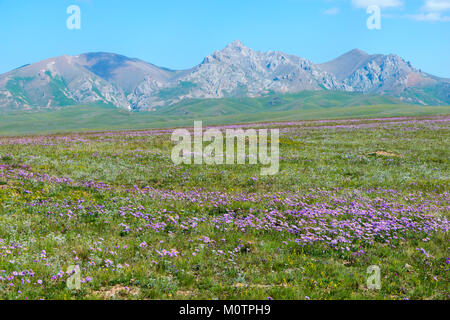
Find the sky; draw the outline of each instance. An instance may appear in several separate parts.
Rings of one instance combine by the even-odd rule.
[[[260,51],[277,50],[303,57],[317,63],[325,62],[355,48],[371,53],[397,54],[423,71],[439,76],[450,78],[450,0],[219,0],[144,0],[140,1],[134,0],[0,0],[0,73],[6,72],[22,65],[65,54],[74,55],[87,52],[112,52],[140,59],[169,69],[188,69],[198,64],[208,55],[237,39],[250,48]],[[370,5],[377,5],[381,13],[381,29],[369,29],[366,22],[370,16],[366,10]],[[67,13],[69,5],[77,5],[80,9],[80,29],[67,29],[67,19],[72,15]]]

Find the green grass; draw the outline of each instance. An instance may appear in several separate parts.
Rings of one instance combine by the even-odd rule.
[[[370,105],[384,105],[403,104],[399,100],[389,97],[374,95],[365,95],[357,93],[352,93],[329,91],[305,91],[293,94],[279,94],[273,93],[257,98],[234,98],[191,100],[187,100],[170,106],[160,107],[155,113],[159,115],[177,115],[185,117],[217,117],[244,114],[250,114],[264,112],[270,112],[297,111],[302,112],[310,110],[327,109],[333,109],[339,107]]]

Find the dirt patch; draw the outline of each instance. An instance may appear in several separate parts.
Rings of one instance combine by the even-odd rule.
[[[270,289],[276,287],[288,287],[288,285],[286,284],[275,284],[271,285],[261,284],[246,284],[238,283],[233,286],[237,289],[242,288],[249,288],[266,289]]]
[[[189,297],[193,295],[193,292],[188,290],[184,291],[186,290],[178,290],[176,293],[176,295],[181,296]]]
[[[374,152],[368,154],[371,156],[375,156],[392,157],[403,157],[399,154],[393,153],[394,152],[382,151],[378,151]]]
[[[93,294],[96,296],[101,297],[108,300],[111,299],[129,298],[135,296],[136,296],[140,293],[140,289],[135,287],[126,287],[122,285],[115,285],[114,287],[107,289],[105,288],[98,291],[94,291]]]

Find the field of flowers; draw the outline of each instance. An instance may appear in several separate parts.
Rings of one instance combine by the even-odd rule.
[[[169,129],[160,130],[84,133],[44,136],[0,137],[0,299],[449,299],[449,200],[450,116],[438,117],[303,121],[229,126],[225,127],[280,128],[280,172],[273,176],[259,176],[260,165],[174,165],[170,157],[172,146]],[[372,290],[367,287],[367,267],[379,265],[381,273],[381,290]],[[70,265],[79,265],[81,272],[81,289],[67,289],[66,280],[73,275],[67,271]]]

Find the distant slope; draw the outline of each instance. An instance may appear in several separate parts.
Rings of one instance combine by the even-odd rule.
[[[119,88],[123,89],[125,93],[130,92],[146,79],[147,77],[163,83],[168,82],[178,73],[172,70],[161,68],[138,59],[129,58],[122,55],[100,52],[98,53],[88,53],[77,56],[79,64],[100,77],[110,82]]]
[[[58,106],[64,106],[78,104],[106,103],[119,107],[124,107],[128,106],[127,100],[123,93],[112,84],[103,78],[97,75],[79,63],[79,57],[67,56],[61,56],[22,67],[0,76],[0,109],[25,110],[52,108]]]
[[[363,51],[358,49],[354,49],[331,61],[319,65],[320,68],[335,75],[338,81],[342,81],[349,77],[352,74],[362,67],[368,61],[371,56]]]
[[[450,114],[450,106],[426,106],[391,104],[399,101],[389,97],[369,96],[353,93],[313,92],[304,92],[296,94],[276,95],[274,94],[258,98],[211,99],[191,101],[168,107],[160,112],[132,112],[110,106],[69,106],[55,110],[0,113],[0,135],[40,134],[65,132],[161,128],[185,126],[192,126],[194,120],[202,120],[207,125],[256,122],[261,121],[279,121],[325,119],[407,116]]]

